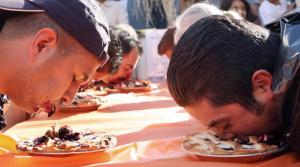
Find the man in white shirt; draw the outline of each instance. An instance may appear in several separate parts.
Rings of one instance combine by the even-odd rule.
[[[281,17],[287,10],[287,4],[286,0],[264,0],[261,4],[259,8],[259,15],[262,25],[264,25],[268,24],[277,19]]]
[[[119,24],[128,24],[128,18],[127,5],[125,1],[123,0],[118,1],[108,0],[98,0],[100,5],[106,16],[109,24],[111,26],[115,26]]]

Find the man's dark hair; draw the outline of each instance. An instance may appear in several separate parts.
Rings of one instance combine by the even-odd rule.
[[[122,62],[122,52],[121,43],[116,33],[112,30],[110,30],[110,35],[111,41],[109,45],[108,52],[108,53],[110,56],[109,63],[110,61],[111,65],[110,73],[113,74],[117,72]]]
[[[279,50],[281,41],[279,35],[270,32],[262,27],[258,26],[247,21],[237,20],[224,16],[211,16],[202,19],[193,24],[183,35],[175,47],[170,63],[167,74],[168,85],[171,94],[177,103],[181,106],[187,106],[192,105],[204,99],[208,99],[214,106],[220,106],[228,104],[237,103],[251,110],[256,110],[261,107],[256,103],[252,93],[252,76],[255,71],[261,69],[266,70],[272,74],[274,70],[275,63]]]
[[[114,74],[117,73],[122,62],[122,53],[121,42],[119,38],[118,32],[113,28],[111,29],[110,30],[110,37],[111,41],[109,44],[108,50],[108,54],[110,57],[110,58],[104,67],[102,68],[98,68],[97,71],[99,71],[103,70],[103,68],[107,68],[110,74]]]
[[[127,54],[135,47],[137,47],[140,53],[140,55],[142,54],[143,50],[143,49],[139,41],[138,41],[131,36],[127,31],[119,29],[120,28],[115,28],[116,31],[118,31],[118,35],[121,45],[123,54]]]
[[[174,27],[171,27],[167,29],[167,30],[160,41],[158,45],[158,53],[161,55],[165,54],[169,48],[170,49],[173,50],[174,46],[175,46],[174,41],[174,34],[176,29],[175,25]]]
[[[110,74],[115,74],[119,69],[120,65],[121,65],[124,54],[128,54],[134,47],[138,47],[140,54],[142,53],[142,48],[140,42],[136,40],[126,31],[119,28],[113,27],[111,27],[110,31],[110,35],[111,41],[108,48],[108,53],[110,57],[110,58],[104,67],[102,68],[97,69],[98,72],[102,71],[103,69],[108,70]]]

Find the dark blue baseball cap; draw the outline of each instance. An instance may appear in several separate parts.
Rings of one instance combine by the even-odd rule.
[[[109,32],[109,28],[107,20],[103,12],[100,7],[95,0],[0,0],[0,17],[4,18],[14,14],[27,13],[46,13],[63,29],[68,33],[74,37],[77,41],[91,52],[95,54],[98,58],[105,61],[105,62],[109,59],[109,55],[107,53],[108,45],[110,41]]]

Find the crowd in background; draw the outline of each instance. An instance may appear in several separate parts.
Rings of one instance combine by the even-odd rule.
[[[106,15],[110,26],[123,25],[130,25],[136,30],[152,28],[163,29],[167,29],[158,46],[158,52],[160,55],[164,55],[170,58],[174,47],[183,33],[194,23],[198,20],[207,16],[214,15],[228,15],[236,19],[244,19],[258,25],[265,26],[269,24],[282,16],[286,13],[296,8],[300,5],[300,0],[98,0],[99,4]]]
[[[244,18],[249,21],[253,22],[260,25],[265,25],[275,20],[281,16],[285,13],[297,7],[300,1],[290,0],[98,0],[105,14],[107,15],[109,24],[112,26],[119,24],[129,24],[136,29],[153,28],[166,28],[174,23],[177,16],[184,12],[187,8],[195,3],[201,2],[216,6],[218,8],[225,11],[234,11],[240,14]]]

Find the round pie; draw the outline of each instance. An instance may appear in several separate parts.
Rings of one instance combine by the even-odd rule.
[[[277,150],[279,147],[276,145],[270,145],[259,141],[258,137],[252,136],[250,136],[248,141],[242,141],[236,138],[229,140],[224,140],[218,137],[214,134],[210,132],[206,132],[202,133],[197,133],[189,135],[188,134],[186,138],[183,142],[183,147],[187,150],[193,153],[201,154],[216,155],[240,155],[247,154],[260,153]]]
[[[65,112],[68,111],[90,111],[97,110],[100,105],[101,105],[102,101],[101,97],[97,96],[87,92],[80,92],[79,94],[78,92],[75,98],[71,104],[67,104],[63,105],[59,108],[59,111]]]
[[[119,90],[119,91],[124,93],[135,92],[147,92],[152,90],[156,88],[158,86],[150,81],[146,80],[137,80],[135,81],[124,81],[116,85],[115,84],[115,88]]]
[[[18,150],[25,152],[32,153],[69,153],[99,151],[103,151],[108,149],[116,145],[117,141],[116,137],[113,135],[109,135],[105,132],[86,130],[82,132],[75,132],[68,126],[63,126],[56,130],[56,126],[52,126],[52,129],[47,131],[45,135],[35,138],[19,141],[16,146]]]

